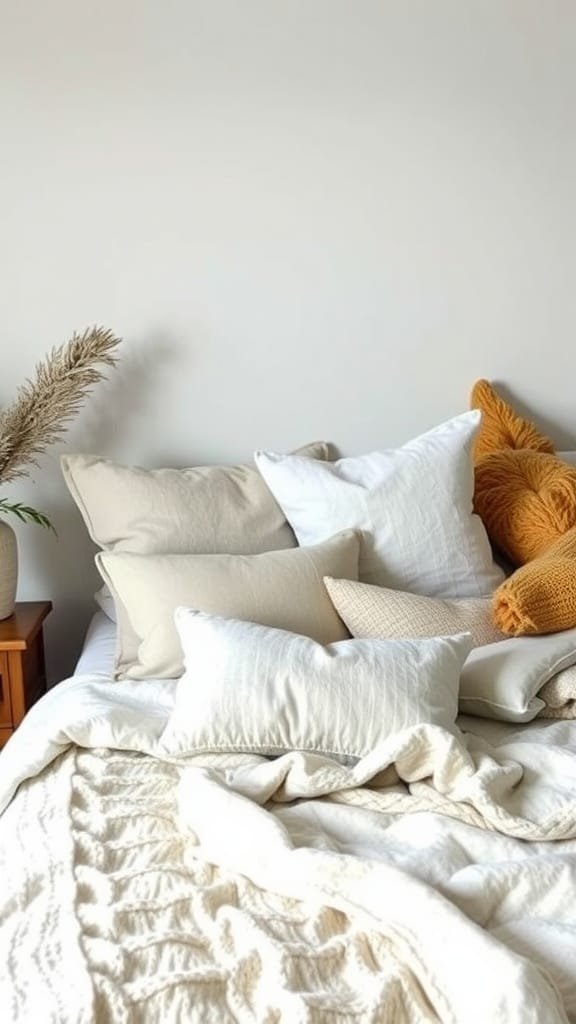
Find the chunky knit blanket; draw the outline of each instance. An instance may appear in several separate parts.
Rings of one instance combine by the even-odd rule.
[[[489,722],[461,741],[427,726],[395,737],[376,761],[347,768],[296,753],[272,761],[244,755],[175,761],[162,747],[161,736],[171,698],[168,684],[126,686],[79,678],[53,692],[35,709],[0,756],[0,999],[3,1021],[34,1024],[157,1024],[249,1022],[327,1024],[427,1021],[556,1024],[576,1015],[576,914],[571,896],[576,884],[576,732],[573,722],[542,723],[519,730]]]
[[[539,713],[539,717],[548,718],[555,718],[576,719],[576,666],[572,666],[560,672],[545,684],[539,692],[538,697],[544,701],[545,706]]]

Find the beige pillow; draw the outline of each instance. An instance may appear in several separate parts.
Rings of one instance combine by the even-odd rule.
[[[61,456],[61,466],[65,481],[82,515],[92,540],[102,549],[143,554],[174,553],[216,553],[251,554],[297,546],[296,541],[283,513],[256,469],[245,465],[152,469],[119,465],[98,456],[77,454]],[[322,441],[301,448],[298,453],[312,458],[324,460],[328,458],[328,445]]]
[[[348,580],[326,577],[324,583],[335,608],[353,636],[360,638],[381,637],[385,638],[426,637],[471,632],[474,647],[505,640],[504,634],[491,622],[491,598],[467,598],[449,599],[433,598]]]
[[[324,575],[335,573],[342,577],[355,578],[358,571],[359,537],[354,531],[344,531],[323,543],[308,547],[249,555],[140,555],[128,553],[102,552],[96,556],[97,566],[116,600],[121,602],[139,642],[136,659],[130,646],[126,650],[121,621],[118,625],[116,678],[179,677],[183,671],[182,652],[174,621],[175,607],[186,606],[208,613],[254,622],[308,636],[324,645],[350,636],[336,614],[322,582]]]
[[[283,513],[255,468],[243,465],[153,469],[120,465],[95,455],[71,454],[60,457],[65,481],[81,513],[91,538],[98,546],[107,550],[145,554],[172,553],[216,553],[248,554],[295,547],[296,539]],[[123,647],[130,662],[136,657],[138,639],[131,631],[128,617],[117,600],[116,615],[123,638]],[[299,449],[297,453],[325,461],[329,455],[327,442],[316,442]]]

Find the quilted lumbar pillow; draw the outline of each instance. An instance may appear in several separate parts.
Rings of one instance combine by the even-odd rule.
[[[290,522],[301,545],[315,544],[337,531],[348,528],[361,530],[359,577],[366,582],[434,596],[475,597],[489,595],[504,576],[494,562],[486,530],[472,508],[474,480],[471,448],[480,422],[479,412],[469,412],[450,420],[397,449],[381,450],[324,464],[300,455],[284,455],[260,451],[255,456],[257,467]]]
[[[307,637],[250,623],[178,608],[176,621],[185,657],[186,671],[178,684],[174,709],[161,741],[171,756],[205,752],[253,752],[269,756],[294,751],[321,753],[345,762],[359,760],[396,732],[427,723],[456,733],[459,675],[471,645],[469,635],[411,640],[347,640],[323,646]]]

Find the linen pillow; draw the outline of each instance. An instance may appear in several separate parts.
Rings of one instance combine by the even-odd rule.
[[[560,671],[576,663],[576,629],[546,636],[506,638],[494,628],[494,641],[486,642],[491,626],[486,614],[490,601],[444,601],[391,593],[387,590],[359,583],[326,579],[325,584],[339,614],[355,637],[372,638],[431,635],[440,628],[447,635],[469,629],[473,642],[484,639],[484,643],[472,649],[463,667],[460,679],[459,707],[461,713],[505,721],[526,722],[534,718],[546,705],[537,695],[539,690]]]
[[[481,414],[474,410],[451,419],[396,450],[385,450],[324,464],[299,455],[283,455],[262,451],[254,453],[257,467],[279,503],[302,545],[316,543],[340,529],[351,528],[362,530],[359,576],[363,581],[432,596],[477,597],[491,593],[504,577],[501,570],[494,562],[487,534],[479,517],[472,512],[474,480],[471,450]]]
[[[348,632],[335,612],[322,583],[323,575],[338,568],[344,576],[357,577],[359,538],[353,531],[345,531],[323,543],[303,549],[283,550],[252,555],[142,555],[101,551],[96,557],[98,567],[116,600],[121,602],[128,616],[131,629],[138,638],[137,654],[125,650],[122,626],[118,624],[116,678],[178,677],[183,672],[182,653],[174,622],[174,610],[178,605],[187,604],[203,611],[254,621],[304,634],[324,644],[348,637]]]
[[[396,641],[342,641],[325,647],[308,638],[246,622],[210,615],[179,607],[175,618],[185,656],[186,672],[178,684],[174,709],[161,741],[170,756],[212,751],[242,751],[273,755],[295,750],[329,755],[345,763],[358,760],[394,733],[427,722],[455,732],[459,672],[471,645],[469,636]]]
[[[444,599],[428,597],[380,587],[355,581],[325,577],[324,582],[333,605],[353,636],[359,638],[376,636],[390,638],[448,635],[464,632],[470,632],[474,646],[484,645],[504,640],[504,636],[491,621],[491,598]]]
[[[100,548],[143,554],[178,553],[218,553],[249,554],[294,547],[295,538],[283,514],[255,469],[245,465],[192,467],[183,469],[150,469],[120,465],[95,455],[70,454],[60,457],[64,479],[81,513],[91,538]],[[299,449],[299,454],[312,459],[328,459],[328,445],[322,441]]]

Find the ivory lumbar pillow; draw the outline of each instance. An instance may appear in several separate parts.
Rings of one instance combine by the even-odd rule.
[[[167,753],[174,756],[209,751],[243,751],[275,756],[291,750],[327,754],[346,763],[362,758],[393,734],[427,722],[455,733],[459,673],[470,646],[470,636],[397,641],[349,640],[323,646],[308,637],[179,607],[175,618],[186,660],[186,671],[178,684],[174,709],[161,741]]]
[[[133,656],[131,646],[125,651],[122,627],[119,622],[116,667],[116,678],[177,678],[183,671],[182,652],[174,621],[174,609],[183,603],[203,611],[253,621],[307,635],[324,644],[348,637],[348,632],[334,610],[322,582],[323,575],[337,571],[345,577],[357,578],[359,539],[355,531],[345,531],[319,545],[250,555],[142,555],[101,551],[96,557],[97,566],[114,597],[126,611],[131,629],[138,639],[137,655]]]
[[[291,524],[301,545],[317,543],[338,530],[351,527],[362,531],[359,578],[366,582],[433,596],[465,597],[489,595],[501,581],[504,574],[494,563],[486,530],[472,508],[474,482],[471,447],[482,415],[474,410],[448,421],[398,449],[378,451],[365,455],[340,459],[332,463],[320,463],[300,455],[282,455],[263,451],[255,452],[256,465]]]
[[[324,582],[333,605],[353,636],[359,638],[380,637],[384,638],[425,637],[470,632],[474,646],[484,645],[504,640],[504,636],[491,621],[491,598],[440,599],[428,597],[354,581],[325,577]]]

